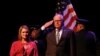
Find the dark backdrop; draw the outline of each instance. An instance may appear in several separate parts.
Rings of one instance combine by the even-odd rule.
[[[3,56],[9,56],[9,52],[11,44],[15,39],[16,38],[18,29],[20,25],[25,24],[30,25],[28,26],[35,25],[40,25],[40,26],[44,24],[46,22],[50,20],[51,20],[55,13],[55,9],[57,1],[58,0],[34,0],[32,1],[3,1],[2,5],[1,6],[1,15],[0,22],[1,20],[0,24],[1,22],[0,26],[1,30],[0,28],[1,32],[0,37],[1,38],[0,41],[1,39],[0,44],[0,54]],[[79,0],[71,0],[72,3],[77,14],[79,18],[84,18],[90,20],[92,25],[90,26],[90,30],[94,31],[96,34],[98,40],[100,39],[99,37],[99,33],[97,31],[100,29],[98,28],[99,24],[98,26],[99,20],[99,14],[97,14],[99,10],[98,4],[96,0],[95,1]]]

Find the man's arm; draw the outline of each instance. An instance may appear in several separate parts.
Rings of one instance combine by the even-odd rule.
[[[53,24],[53,20],[46,22],[43,26],[42,24],[41,30],[44,30]]]

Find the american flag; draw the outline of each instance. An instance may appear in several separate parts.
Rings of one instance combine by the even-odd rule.
[[[75,29],[76,21],[77,17],[78,18],[72,4],[69,0],[59,0],[57,4],[56,13],[59,13],[63,15],[64,19],[64,26],[70,29],[74,30]]]

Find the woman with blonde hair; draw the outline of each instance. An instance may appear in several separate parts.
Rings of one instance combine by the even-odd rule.
[[[28,38],[29,33],[29,29],[27,25],[23,25],[21,26],[20,27],[18,33],[18,40],[13,42],[10,50],[10,56],[38,56],[38,52],[37,47],[35,42],[29,40],[29,36]]]

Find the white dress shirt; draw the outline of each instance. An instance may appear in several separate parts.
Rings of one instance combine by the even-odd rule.
[[[57,37],[56,38],[57,44],[61,38],[63,30],[61,28],[61,30],[56,29],[56,35]],[[57,30],[58,30],[59,36],[57,36]]]

